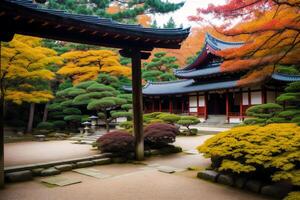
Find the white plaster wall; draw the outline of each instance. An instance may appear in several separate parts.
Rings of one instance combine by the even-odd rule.
[[[230,118],[229,121],[229,123],[241,123],[242,121],[241,122],[240,118]]]
[[[193,107],[192,109],[190,106],[189,111],[192,112],[197,112],[197,110],[198,112],[197,107]]]
[[[204,96],[199,96],[199,107],[204,107],[205,105],[205,101]]]
[[[262,104],[262,96],[261,91],[257,91],[259,92],[251,92],[251,104],[253,105],[258,104]]]
[[[197,97],[195,96],[190,96],[189,99],[189,106],[192,107],[197,107]]]
[[[246,93],[242,93],[243,99],[242,103],[243,101],[243,105],[249,105],[248,92]]]
[[[125,117],[120,117],[116,119],[116,122],[119,123],[127,121],[127,118]]]
[[[275,98],[276,100],[275,93],[274,91],[267,91],[267,103],[275,103]]]

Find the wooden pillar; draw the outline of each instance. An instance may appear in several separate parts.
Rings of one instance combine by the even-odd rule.
[[[159,112],[162,112],[162,101],[160,96],[159,101]]]
[[[169,98],[169,112],[172,113],[173,111],[173,104],[172,100],[173,100],[171,96]]]
[[[156,111],[155,110],[155,98],[153,98],[152,101],[152,112]]]
[[[240,90],[240,120],[243,120],[243,92],[241,87]]]
[[[144,147],[143,126],[143,109],[142,88],[141,67],[141,52],[138,50],[132,50],[131,58],[132,60],[132,80],[133,102],[133,124],[135,139],[135,147],[136,159],[139,160],[143,160],[144,158]]]
[[[228,123],[229,123],[229,93],[228,95],[229,91],[227,89],[226,91],[226,115]]]
[[[197,115],[199,118],[199,93],[197,93]]]
[[[208,94],[209,93],[205,92],[204,97],[204,108],[205,120],[209,119],[208,118],[208,106],[207,108],[208,104]]]
[[[248,90],[248,106],[251,106],[251,91],[249,87]]]
[[[0,106],[0,188],[3,188],[4,186],[4,91],[1,91]],[[0,71],[2,71],[2,64],[0,61]],[[0,41],[0,59],[1,57],[1,43]],[[1,85],[2,83],[2,82],[0,83]]]
[[[184,113],[184,98],[185,100],[184,96],[182,96],[181,101],[181,113]]]
[[[266,94],[267,96],[265,87],[262,87],[261,93],[262,103],[263,104],[267,103],[267,99]]]

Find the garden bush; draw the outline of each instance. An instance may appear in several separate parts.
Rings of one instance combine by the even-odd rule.
[[[295,192],[291,192],[282,200],[300,200],[300,191],[293,191]]]
[[[199,123],[200,123],[200,121],[197,117],[193,116],[182,116],[179,121],[177,121],[178,124],[186,127],[187,129],[187,135],[193,135],[192,130],[190,128],[191,125],[195,125]]]
[[[98,148],[101,152],[116,153],[122,155],[129,153],[134,151],[134,137],[125,131],[111,131],[113,132],[106,133],[106,134],[102,136],[97,140]]]
[[[53,123],[55,129],[65,129],[66,125],[67,125],[65,121],[59,120],[51,122]]]
[[[161,148],[169,144],[175,142],[176,136],[179,132],[179,130],[174,126],[170,124],[159,123],[155,123],[147,126],[146,127],[144,130],[145,140],[144,138],[145,144],[151,148]]]
[[[288,181],[295,185],[300,185],[300,172],[299,168],[300,164],[300,127],[292,123],[275,123],[264,126],[254,125],[237,127],[219,134],[209,139],[202,145],[198,147],[199,152],[204,153],[204,157],[210,157],[212,161],[212,167],[220,171],[222,171],[259,177],[269,180],[275,181],[279,181],[283,180]]]
[[[52,130],[54,129],[54,124],[50,122],[41,122],[37,125],[37,129]]]
[[[163,113],[157,116],[158,118],[159,119],[165,122],[166,123],[173,124],[173,125],[179,120],[180,120],[181,117],[179,115],[166,113]]]

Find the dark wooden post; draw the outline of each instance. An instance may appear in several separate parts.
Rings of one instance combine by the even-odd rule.
[[[159,112],[162,112],[162,100],[160,96],[159,101]]]
[[[241,87],[240,92],[240,120],[243,120],[243,92]]]
[[[197,105],[197,115],[199,118],[199,93],[197,93],[197,103],[196,101]]]
[[[204,101],[204,110],[205,120],[209,119],[208,118],[208,94],[209,93],[205,92]]]
[[[132,80],[133,102],[133,124],[135,139],[135,147],[136,159],[139,160],[143,160],[144,158],[144,147],[143,126],[143,109],[142,88],[141,67],[141,52],[138,50],[133,50],[131,55],[132,63]]]
[[[0,188],[3,188],[4,186],[4,94],[3,92],[5,91],[1,91],[0,106]],[[0,59],[1,57],[1,50],[2,46],[0,41]],[[0,73],[2,70],[2,65],[0,61]],[[1,85],[3,83],[1,82],[0,82]]]
[[[169,112],[172,113],[173,111],[173,101],[172,103],[173,100],[171,96],[169,98]]]
[[[229,116],[229,92],[227,89],[226,94],[226,115],[228,123],[230,122],[229,119],[230,121]]]

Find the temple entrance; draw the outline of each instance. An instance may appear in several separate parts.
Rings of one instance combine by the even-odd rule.
[[[208,114],[211,115],[225,115],[226,113],[226,99],[225,94],[219,94],[215,93],[213,94],[209,94],[208,96],[208,100],[207,104],[208,108]]]

